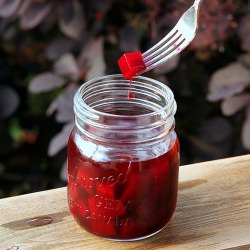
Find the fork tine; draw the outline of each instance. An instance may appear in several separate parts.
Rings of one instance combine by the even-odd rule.
[[[151,48],[145,52],[143,54],[143,58],[147,58],[147,56],[148,56],[152,53],[160,48],[161,48],[161,46],[170,40],[176,33],[177,32],[179,31],[175,29],[175,26],[167,35]]]
[[[165,52],[163,51],[166,51],[178,41],[182,35],[178,33],[178,29],[174,36],[172,36],[172,37],[169,41],[164,44],[162,44],[162,46],[157,50],[153,52],[145,58],[143,57],[145,63],[146,63],[152,59],[153,58],[163,53]]]
[[[178,48],[184,43],[186,39],[184,37],[179,43],[172,47],[173,48],[162,53],[155,57],[151,60],[146,63],[145,64],[147,68],[146,71],[147,71],[161,64],[167,60],[168,58],[173,56],[174,54],[178,54],[179,52]],[[184,48],[184,47],[180,49],[183,50]]]

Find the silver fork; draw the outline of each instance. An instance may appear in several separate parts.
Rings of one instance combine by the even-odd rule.
[[[138,73],[141,74],[154,68],[167,61],[181,52],[185,48],[189,45],[194,38],[198,27],[198,20],[197,22],[199,11],[200,5],[203,0],[195,0],[192,6],[183,14],[174,28],[161,40],[155,45],[151,48],[142,54],[143,59],[146,66],[146,69]]]

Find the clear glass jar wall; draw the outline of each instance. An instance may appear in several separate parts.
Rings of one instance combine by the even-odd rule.
[[[179,157],[179,144],[177,136],[174,130],[174,115],[176,111],[176,105],[172,91],[162,83],[145,77],[134,77],[131,88],[129,80],[125,80],[121,75],[111,75],[94,79],[82,85],[74,97],[75,127],[70,136],[68,144],[68,202],[70,210],[78,224],[86,230],[100,236],[116,240],[136,240],[148,237],[158,232],[165,226],[172,216],[176,206],[178,183]],[[133,92],[133,99],[127,98]]]

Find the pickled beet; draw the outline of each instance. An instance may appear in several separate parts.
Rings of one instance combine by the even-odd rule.
[[[152,179],[152,175],[147,170],[146,173],[139,171],[136,173],[132,173],[134,172],[129,173],[127,179],[127,184],[121,197],[120,196],[121,201],[125,203],[129,201],[130,208],[135,209],[140,203],[144,197],[148,195],[148,193],[152,191],[153,184]]]
[[[177,197],[179,161],[179,148],[178,139],[170,146],[170,150],[164,154],[153,159],[138,161],[134,161],[128,158],[128,160],[109,162],[97,162],[84,156],[80,152],[73,133],[72,132],[68,146],[68,170],[69,174],[68,183],[68,199],[70,210],[76,220],[83,228],[92,233],[104,237],[118,239],[134,239],[149,235],[163,228],[170,219],[175,209]]]
[[[123,75],[125,79],[131,79],[142,71],[146,69],[146,66],[143,59],[142,55],[140,51],[136,51],[138,52],[131,52],[123,54],[123,56],[118,60],[118,64]]]

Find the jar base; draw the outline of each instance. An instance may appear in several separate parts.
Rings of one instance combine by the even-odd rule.
[[[103,238],[111,241],[124,242],[130,242],[143,240],[153,236],[157,234],[161,231],[162,231],[165,226],[155,232],[152,233],[148,235],[140,237],[127,239],[119,239],[111,238],[103,237]]]

